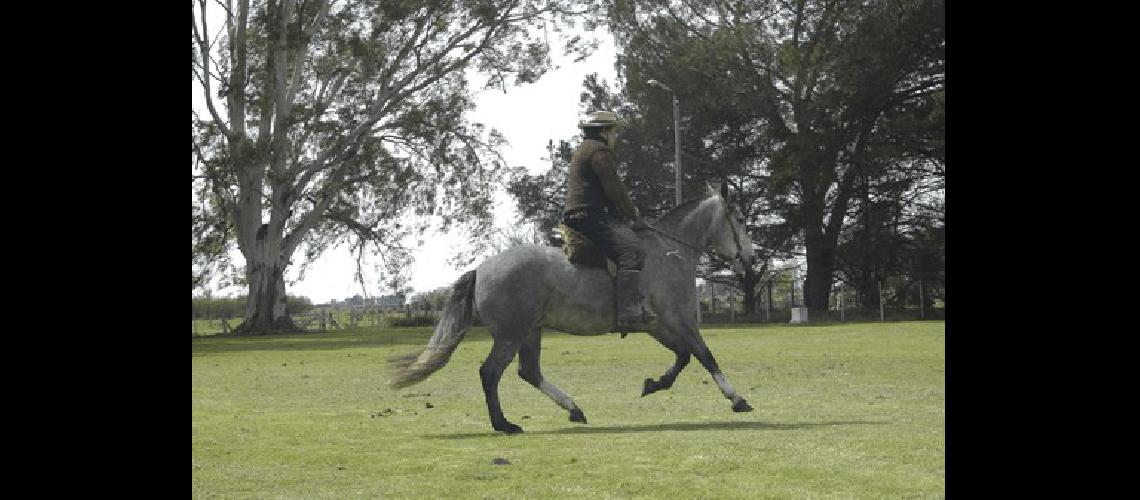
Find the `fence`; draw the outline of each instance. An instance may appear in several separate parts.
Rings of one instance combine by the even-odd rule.
[[[310,332],[354,331],[360,328],[414,326],[427,326],[434,325],[440,313],[436,311],[416,310],[406,307],[401,310],[385,310],[378,307],[368,306],[364,307],[316,307],[304,313],[290,316],[296,325]],[[241,323],[242,318],[226,312],[212,313],[208,311],[203,311],[192,319],[192,335],[197,336],[227,334]]]
[[[752,317],[747,316],[739,309],[723,310],[719,309],[715,312],[701,311],[701,324],[783,323],[789,323],[791,319],[791,308],[775,308],[768,310],[758,307]],[[848,308],[844,310],[830,309],[821,314],[816,313],[809,316],[810,322],[853,322],[880,321],[880,313],[878,309],[871,311],[854,308]],[[945,308],[927,308],[924,313],[920,312],[917,306],[909,307],[884,307],[882,321],[945,320]]]
[[[830,292],[827,310],[822,312],[817,311],[809,315],[810,322],[858,321],[945,320],[945,308],[941,299],[944,295],[944,288],[924,286],[921,280],[911,284],[910,294],[897,295],[894,287],[879,288],[877,304],[869,307],[860,308],[854,288],[836,285]],[[749,317],[744,314],[743,293],[738,289],[723,283],[707,282],[697,289],[701,307],[699,322],[704,323],[787,323],[791,321],[791,308],[804,307],[802,282],[785,277],[761,287],[756,291],[754,313]]]
[[[745,315],[740,292],[724,285],[716,285],[707,289],[703,286],[699,293],[702,303],[701,324],[768,323],[790,323],[792,307],[802,307],[802,292],[787,281],[776,283],[770,294],[768,287],[762,288],[756,295],[757,303],[752,317]],[[292,317],[298,326],[313,332],[354,331],[359,328],[432,326],[441,312],[413,308],[407,305],[401,310],[385,310],[375,306],[337,307],[317,307]],[[945,307],[929,307],[917,300],[915,304],[885,305],[886,300],[880,300],[880,306],[870,310],[855,307],[855,292],[849,288],[836,288],[830,296],[828,311],[809,315],[810,322],[865,321],[945,320]],[[241,317],[231,317],[231,313],[220,312],[215,316],[208,311],[199,311],[193,320],[193,336],[227,334],[241,322]],[[716,292],[719,296],[714,302],[706,294]],[[481,326],[481,322],[476,318],[475,326]]]

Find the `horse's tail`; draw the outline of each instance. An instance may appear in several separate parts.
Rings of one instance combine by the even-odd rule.
[[[445,365],[473,322],[473,301],[476,272],[473,270],[466,273],[453,285],[451,293],[433,334],[424,350],[420,353],[390,359],[396,366],[393,380],[389,383],[395,388],[401,388],[410,386],[420,382]]]

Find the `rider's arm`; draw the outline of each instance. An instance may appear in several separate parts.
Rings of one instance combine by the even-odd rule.
[[[641,215],[630,199],[624,185],[616,171],[616,164],[612,152],[605,150],[601,150],[592,155],[590,164],[600,180],[603,189],[608,199],[627,217],[631,220],[639,220]]]

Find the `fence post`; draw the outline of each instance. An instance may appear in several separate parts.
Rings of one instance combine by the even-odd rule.
[[[920,315],[920,319],[924,319],[924,297],[922,280],[920,277],[919,282],[919,295]]]
[[[710,293],[710,313],[715,314],[716,310],[715,284],[711,281],[712,280],[708,281]]]
[[[771,314],[773,294],[772,288],[772,284],[770,281],[767,285],[766,311],[766,321],[771,323]]]
[[[698,325],[703,323],[702,322],[701,303],[700,298],[699,287],[697,291],[696,312],[696,320]],[[706,282],[707,284],[707,279]]]
[[[793,267],[792,280],[790,285],[791,295],[791,301],[788,308],[792,308],[796,306],[795,295],[795,291],[797,279],[797,274],[795,269]]]
[[[841,315],[841,322],[845,322],[845,312],[844,303],[843,303],[845,287],[841,285],[840,289],[840,293],[838,299],[839,306]]]
[[[878,293],[880,304],[880,321],[885,321],[884,308],[882,289],[882,281],[881,277],[878,281]]]

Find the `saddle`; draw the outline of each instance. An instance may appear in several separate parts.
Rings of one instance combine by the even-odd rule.
[[[571,263],[579,267],[606,269],[612,279],[616,277],[617,268],[615,263],[611,260],[591,241],[586,236],[561,223],[558,228],[562,235],[564,243],[562,247],[566,256]]]
[[[559,229],[563,237],[563,251],[570,262],[576,266],[584,268],[597,268],[606,270],[612,282],[617,285],[617,267],[615,262],[610,259],[588,238],[564,224],[560,224]],[[643,301],[642,306],[644,312],[650,310],[648,304]],[[629,332],[622,332],[620,337],[625,338]]]

